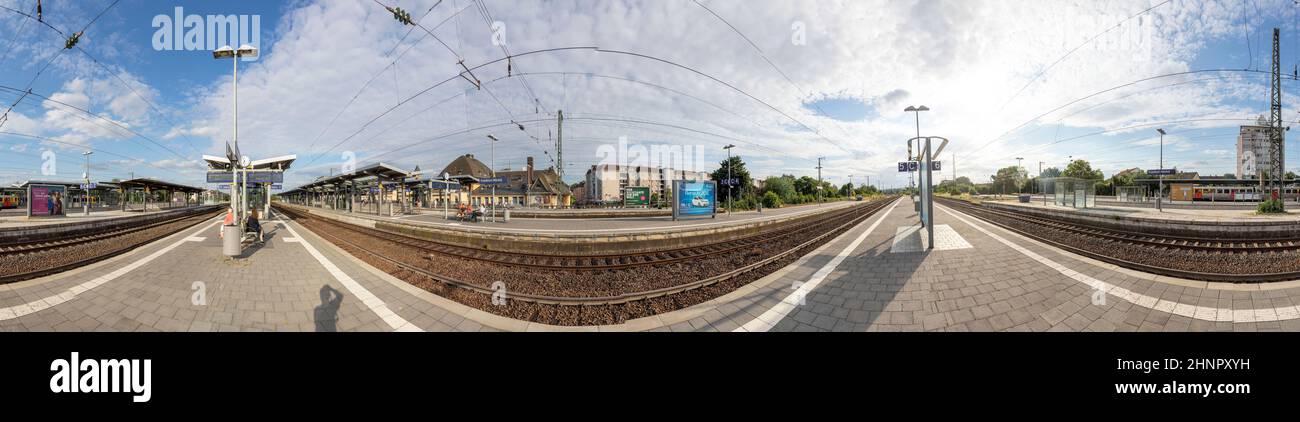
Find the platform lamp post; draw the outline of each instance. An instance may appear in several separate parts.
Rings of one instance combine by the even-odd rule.
[[[490,141],[490,169],[491,177],[495,179],[494,146],[499,139],[490,133],[487,137]],[[495,222],[495,211],[496,201],[495,192],[496,182],[494,179],[491,190],[491,199],[492,211],[491,209],[492,216],[490,221]]]
[[[919,113],[925,111],[930,111],[928,107],[922,105],[920,106],[909,106],[903,111],[908,112],[914,112],[915,115],[917,138],[920,138],[919,123]],[[909,140],[908,149],[909,147],[908,156],[909,161],[913,160],[911,143]],[[909,184],[913,184],[912,180],[915,180],[912,174],[909,170]],[[920,142],[918,139],[918,146]]]
[[[728,204],[727,211],[728,217],[733,216],[734,206],[732,188],[733,184],[732,177],[732,171],[731,150],[736,146],[733,144],[728,144],[722,148],[727,151],[728,156],[727,163],[727,181],[726,179],[728,190]]]
[[[241,157],[238,141],[238,104],[237,100],[238,94],[238,62],[241,57],[258,57],[258,49],[248,45],[241,45],[237,50],[228,45],[221,47],[213,52],[214,59],[232,59],[233,67],[232,73],[233,109],[233,129],[232,136],[234,144],[234,159],[231,164],[232,168],[232,181],[243,185],[247,181],[241,181],[238,177]],[[235,217],[239,223],[241,234],[244,226],[245,198],[247,192],[238,192],[241,198],[234,198],[237,190],[232,182],[232,205],[235,209]]]
[[[1156,199],[1157,211],[1162,212],[1163,182],[1164,173],[1163,172],[1164,167],[1163,164],[1163,138],[1166,132],[1163,128],[1158,128],[1157,131],[1160,136],[1160,144],[1159,167],[1162,173],[1158,179],[1158,190]]]
[[[1018,157],[1014,158],[1017,160],[1017,165],[1015,171],[1017,172],[1017,176],[1021,168],[1021,163],[1023,159],[1023,157]],[[1022,193],[1021,187],[1017,184],[1017,194],[1018,194]]]
[[[90,209],[89,205],[90,201],[90,175],[89,164],[90,156],[94,152],[87,150],[82,155],[86,158],[85,171],[83,175],[85,186],[83,186],[83,190],[85,193],[85,198],[83,202],[84,214],[89,217],[90,213]]]
[[[1045,184],[1039,190],[1039,194],[1043,195],[1044,201],[1044,205],[1046,205],[1046,193]],[[1042,167],[1045,162],[1039,160],[1039,174],[1038,179],[1040,179],[1043,177],[1043,172]],[[1038,180],[1036,184],[1040,184],[1044,183],[1042,180]]]

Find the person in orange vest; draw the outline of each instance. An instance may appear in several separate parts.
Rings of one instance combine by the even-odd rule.
[[[224,233],[221,227],[228,226],[233,226],[235,217],[234,218],[233,207],[229,208],[227,213],[223,220],[222,226],[219,226],[219,238],[224,238]]]

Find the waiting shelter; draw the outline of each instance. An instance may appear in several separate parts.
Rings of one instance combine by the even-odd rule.
[[[1048,201],[1058,206],[1078,208],[1090,208],[1095,207],[1095,190],[1099,181],[1094,179],[1085,179],[1070,177],[1056,177],[1054,178],[1040,178],[1039,182],[1043,192],[1048,192],[1044,197],[1045,205]]]
[[[202,204],[200,196],[206,189],[149,178],[137,178],[118,182],[123,200],[120,205],[122,211],[133,211],[146,212],[151,209],[158,210],[185,207]]]

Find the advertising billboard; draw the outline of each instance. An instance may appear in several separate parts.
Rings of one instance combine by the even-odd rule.
[[[646,206],[650,204],[650,191],[649,187],[626,187],[624,193],[624,206]]]
[[[30,185],[28,188],[28,217],[60,217],[65,216],[64,211],[65,202],[67,198],[66,187],[59,185]]]
[[[673,217],[702,215],[716,216],[716,181],[694,181],[676,180],[674,184]]]

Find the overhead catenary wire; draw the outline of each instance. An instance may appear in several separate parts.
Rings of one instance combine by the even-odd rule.
[[[787,83],[805,98],[811,101],[812,97],[811,93],[799,87],[788,74],[775,64],[756,43],[726,19],[716,12],[702,3],[698,0],[691,0],[697,5],[707,11],[716,18],[727,26],[734,32],[746,41],[758,54],[762,59],[787,81]],[[823,116],[829,116],[816,101],[808,103]],[[837,119],[829,118],[843,131],[847,133],[850,132],[842,126]]]
[[[1171,2],[1173,0],[1164,0],[1166,1],[1150,7],[1121,21],[1086,40],[1068,51],[1060,57],[1036,74],[1010,98],[999,107],[1000,110],[1004,108],[1009,104],[1020,96],[1028,87],[1032,85],[1042,76],[1081,48],[1092,43],[1102,36],[1120,27],[1129,21],[1140,16],[1147,14],[1153,10]]]
[[[76,106],[36,93],[30,90],[23,91],[16,88],[0,85],[0,90],[20,93],[25,96],[31,96],[39,98],[46,102],[58,105],[64,108],[79,112],[86,115],[108,123],[119,129],[127,131],[127,132],[147,141],[163,150],[171,152],[183,160],[189,161],[189,159],[176,153],[176,152],[148,136],[134,130],[116,121],[112,120]]]
[[[1203,69],[1197,70],[1176,72],[1146,77],[1098,91],[1070,101],[1036,116],[1020,124],[995,137],[974,150],[964,154],[965,157],[979,152],[1010,134],[1042,118],[1079,102],[1110,92],[1148,81],[1172,77],[1204,73],[1219,72],[1267,73],[1263,71],[1244,69]],[[1286,79],[1294,80],[1297,78],[1291,77]]]
[[[320,139],[355,102],[364,91],[382,74],[392,67],[417,45],[430,35],[427,32],[423,37],[410,44],[395,58],[384,68],[372,75],[344,105],[339,111],[321,130],[314,138],[307,150],[311,151]],[[391,56],[408,36],[416,29],[412,26],[384,56]],[[469,5],[458,10],[434,27],[436,29],[469,8]],[[435,4],[419,19],[421,21],[429,15],[437,4]]]

